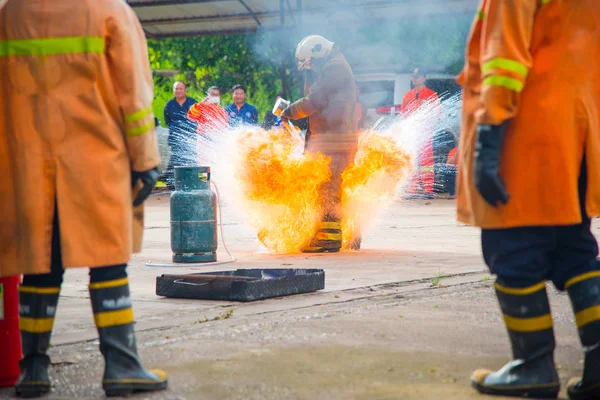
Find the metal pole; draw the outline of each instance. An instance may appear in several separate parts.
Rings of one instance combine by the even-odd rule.
[[[300,31],[304,30],[303,29],[303,11],[302,0],[296,0],[296,7],[298,15],[298,23]]]
[[[289,92],[286,71],[286,52],[285,27],[285,0],[280,0],[279,4],[280,12],[280,51],[281,55],[280,76],[281,81],[282,85],[282,93],[286,100],[289,96]]]

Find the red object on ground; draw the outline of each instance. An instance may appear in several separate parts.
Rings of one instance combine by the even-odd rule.
[[[21,281],[21,276],[13,276],[9,277],[0,277],[0,378],[0,387],[6,387],[15,385],[20,373],[19,362],[22,356],[21,345],[21,340],[19,324],[19,302],[18,287]]]

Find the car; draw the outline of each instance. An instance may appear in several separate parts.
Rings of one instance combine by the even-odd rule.
[[[365,115],[362,127],[386,126],[385,122],[397,116],[405,93],[412,89],[411,72],[394,72],[393,69],[384,72],[363,72],[359,70],[355,73],[355,80],[360,90],[359,100],[365,109]],[[440,73],[432,73],[427,76],[425,85],[437,93],[443,105],[449,100],[460,94],[461,88],[453,75]],[[446,107],[445,112],[453,119],[457,119],[455,107]],[[450,128],[458,135],[458,126],[451,126]]]

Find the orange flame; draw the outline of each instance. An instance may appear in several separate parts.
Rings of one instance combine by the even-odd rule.
[[[383,136],[373,131],[364,131],[359,138],[358,149],[353,163],[342,173],[342,208],[343,212],[342,229],[343,238],[342,249],[348,249],[350,243],[353,239],[357,231],[366,229],[382,208],[393,201],[397,187],[410,174],[412,166],[411,157],[401,149],[394,139]]]
[[[258,238],[265,247],[276,253],[295,253],[313,237],[315,227],[321,215],[318,199],[318,187],[330,179],[329,164],[331,160],[320,153],[312,154],[299,154],[296,149],[303,144],[281,128],[267,131],[261,130],[244,133],[236,142],[240,159],[236,166],[236,179],[244,210],[249,222],[258,232]],[[343,248],[347,248],[349,242],[352,238],[354,228],[360,222],[362,229],[373,218],[385,203],[393,199],[396,187],[410,173],[411,159],[392,138],[382,136],[368,130],[361,135],[355,161],[342,174],[343,184],[342,206],[344,211],[343,230]]]
[[[293,154],[298,143],[284,130],[262,130],[244,133],[238,140],[238,153],[241,159],[236,172],[237,181],[245,204],[244,211],[250,219],[250,224],[258,230],[258,238],[269,250],[279,253],[286,253],[298,251],[311,232],[320,214],[318,208],[318,187],[330,179],[329,160],[321,154],[297,156]]]

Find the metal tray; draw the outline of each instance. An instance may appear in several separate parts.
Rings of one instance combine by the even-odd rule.
[[[247,302],[269,298],[312,292],[324,289],[325,285],[325,272],[321,269],[240,269],[233,271],[226,271],[179,275],[168,275],[164,274],[156,278],[156,295],[171,298],[198,299],[209,300],[223,300]]]

